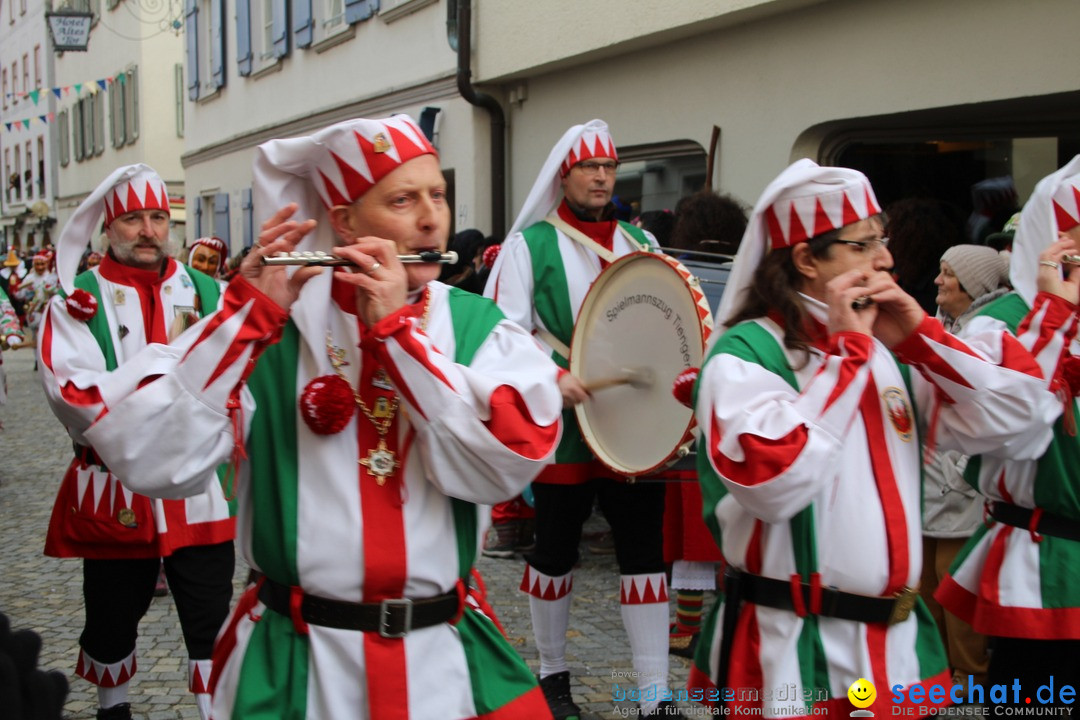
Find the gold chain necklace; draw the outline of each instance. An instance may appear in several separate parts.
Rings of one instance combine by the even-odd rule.
[[[352,392],[355,403],[375,428],[379,436],[377,446],[370,450],[365,458],[361,458],[358,462],[367,468],[379,486],[383,486],[387,480],[400,465],[395,453],[386,446],[385,438],[395,417],[401,401],[396,393],[388,403],[385,398],[379,397],[374,412],[369,408],[362,398],[358,390],[354,389],[342,369],[347,363],[345,359],[345,350],[334,345],[331,332],[328,328],[326,338],[327,354],[334,371],[349,387]],[[421,330],[426,330],[431,309],[430,290],[425,289],[423,298],[424,308],[420,324]],[[380,368],[376,376],[384,373]]]

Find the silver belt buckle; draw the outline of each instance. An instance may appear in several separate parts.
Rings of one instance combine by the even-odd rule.
[[[400,598],[396,599],[384,599],[380,604],[378,630],[380,636],[386,638],[403,638],[412,628],[413,601],[408,598]],[[404,607],[404,617],[401,631],[396,633],[390,631],[390,610],[395,607]]]

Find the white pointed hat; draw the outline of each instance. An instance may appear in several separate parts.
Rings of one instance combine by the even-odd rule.
[[[97,236],[97,228],[103,217],[106,228],[119,216],[132,211],[147,209],[157,209],[170,212],[167,189],[164,181],[150,166],[141,163],[117,168],[86,197],[67,222],[58,240],[56,264],[59,280],[65,292],[69,294],[74,290],[73,281],[84,251],[92,239]]]
[[[561,180],[576,163],[595,157],[605,157],[617,160],[617,151],[607,125],[603,120],[595,119],[581,125],[575,125],[568,129],[552,149],[508,234],[509,236],[545,218],[559,202],[561,191]]]
[[[1038,271],[1039,254],[1048,246],[1056,241],[1058,232],[1065,232],[1080,224],[1080,154],[1063,167],[1039,181],[1021,212],[1020,221],[1013,239],[1010,270],[1011,282],[1017,293],[1031,306],[1037,293],[1036,279]]]
[[[716,315],[720,332],[714,333],[714,338],[718,338],[734,312],[743,305],[755,272],[769,250],[793,245],[880,213],[881,209],[869,181],[863,173],[849,168],[823,167],[808,159],[801,159],[789,166],[768,185],[755,206],[742,240],[724,293]]]
[[[334,124],[309,136],[268,141],[257,148],[253,169],[254,177],[253,205],[259,224],[289,202],[296,202],[299,207],[294,217],[302,219],[321,217],[321,208],[350,204],[365,193],[384,176],[407,161],[425,154],[438,154],[413,119],[404,114],[382,119],[354,119]],[[300,250],[320,249],[326,251],[333,246],[333,231],[324,221],[300,243]]]

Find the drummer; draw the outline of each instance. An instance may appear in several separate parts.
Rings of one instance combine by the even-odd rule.
[[[612,260],[634,251],[649,250],[657,244],[649,233],[614,219],[613,190],[620,161],[606,122],[594,120],[569,128],[552,149],[501,250],[484,292],[496,301],[507,317],[532,332],[562,369],[559,380],[564,406],[564,433],[553,464],[548,466],[533,484],[536,515],[536,547],[524,556],[527,563],[521,588],[529,594],[534,633],[540,657],[540,683],[555,718],[572,718],[581,712],[572,700],[565,652],[571,600],[572,569],[577,561],[582,528],[597,501],[611,527],[620,571],[622,620],[628,634],[645,716],[681,716],[667,698],[668,683],[668,597],[662,552],[663,485],[646,483],[629,484],[617,478],[599,463],[583,440],[573,408],[589,396],[581,380],[566,371],[575,319],[589,286]]]
[[[706,358],[697,386],[697,419],[702,432],[698,456],[705,514],[728,563],[722,611],[705,624],[712,636],[702,639],[689,683],[704,694],[715,688],[758,689],[758,701],[730,697],[734,712],[776,718],[850,712],[852,699],[876,688],[875,715],[895,714],[897,694],[917,704],[927,685],[945,689],[947,703],[958,701],[934,621],[915,590],[921,576],[921,443],[998,457],[1037,458],[1045,451],[1061,406],[1047,387],[1068,344],[1058,327],[1071,318],[1074,305],[1055,295],[1040,292],[1033,306],[1039,320],[1018,339],[1002,329],[984,325],[961,342],[896,285],[879,207],[867,178],[861,172],[800,160],[782,172],[766,189],[751,217],[717,316],[727,329]],[[1041,259],[1057,268],[1063,249]],[[768,689],[791,688],[782,700]],[[929,427],[933,437],[919,438],[919,427]],[[1024,347],[1042,348],[1034,358]]]

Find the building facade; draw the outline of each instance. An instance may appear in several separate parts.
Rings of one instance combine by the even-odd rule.
[[[226,238],[235,252],[249,242],[262,219],[252,216],[250,167],[255,145],[269,138],[305,134],[340,119],[405,112],[428,121],[451,179],[457,229],[476,227],[486,233],[510,225],[551,145],[569,125],[600,117],[608,121],[623,156],[616,193],[634,212],[668,207],[706,183],[751,204],[769,180],[798,156],[856,167],[870,175],[884,203],[911,194],[931,194],[973,210],[973,186],[986,179],[1009,177],[1021,202],[1036,181],[1080,150],[1080,79],[1075,72],[1080,51],[1071,34],[1080,23],[1080,4],[1065,0],[1016,3],[1009,0],[909,0],[681,0],[676,4],[617,0],[345,0],[186,0],[185,175],[190,200],[188,238],[212,233]],[[458,82],[458,9],[472,11],[466,71],[477,91],[493,96],[506,115],[504,224],[493,219],[492,115],[462,98]]]
[[[178,0],[73,0],[76,7],[93,11],[95,16],[86,52],[64,52],[55,57],[56,85],[59,90],[55,116],[57,169],[57,219],[61,228],[81,202],[115,167],[144,162],[154,168],[168,185],[171,203],[178,209],[173,214],[178,247],[183,235],[184,181],[180,157],[183,151],[182,57],[183,53],[182,6]],[[100,250],[99,238],[88,238],[88,243]]]
[[[2,169],[3,191],[0,195],[0,249],[6,253],[9,248],[25,251],[43,246],[56,219],[54,194],[56,185],[55,164],[52,154],[54,130],[50,119],[54,116],[56,97],[50,92],[53,82],[53,67],[45,18],[46,0],[0,0],[0,83],[3,87],[0,102],[0,165]]]

